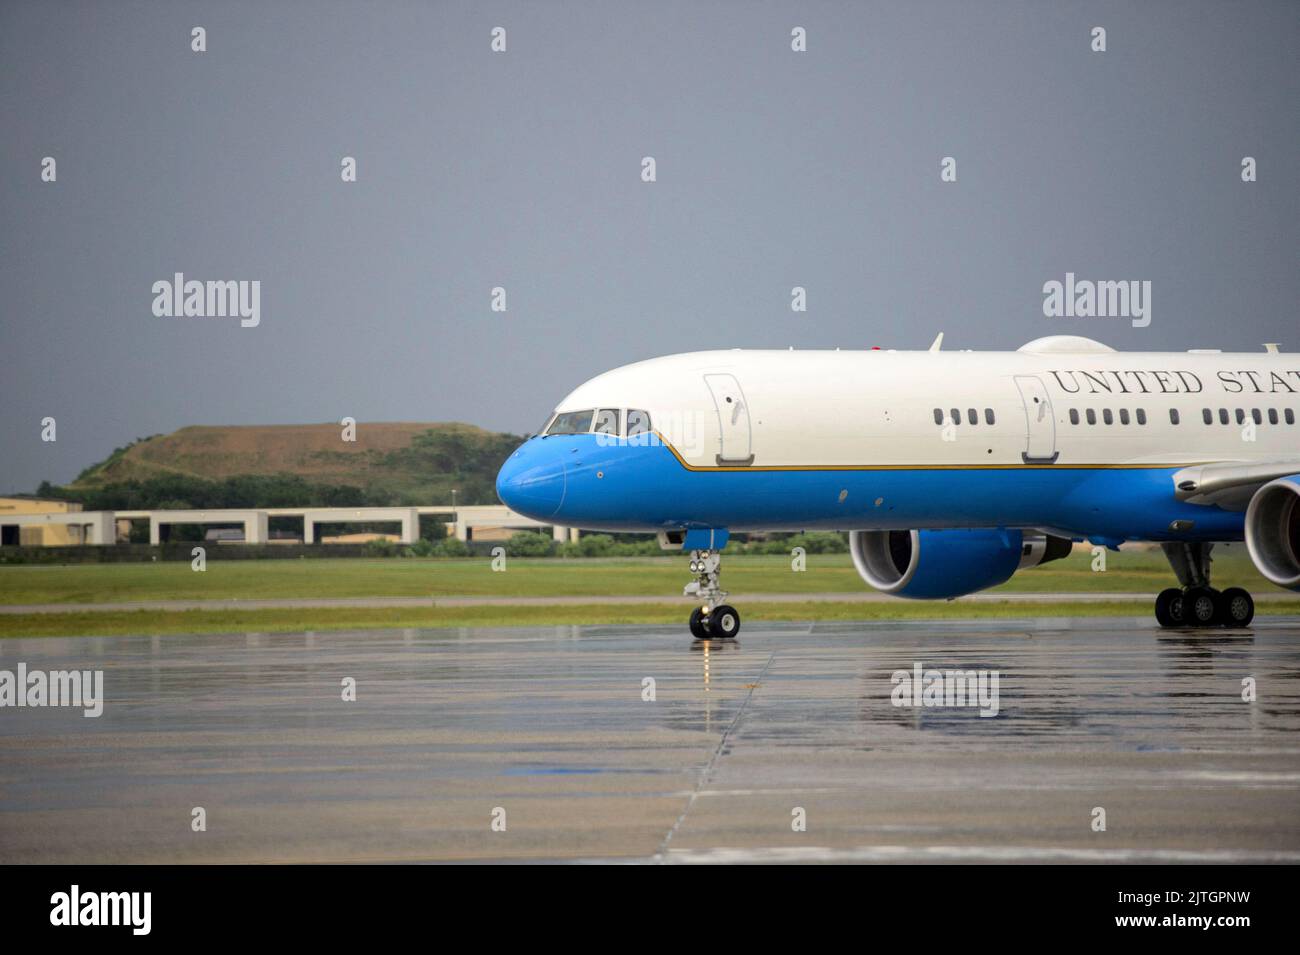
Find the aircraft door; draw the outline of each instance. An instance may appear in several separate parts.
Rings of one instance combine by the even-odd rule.
[[[712,395],[719,418],[720,432],[720,445],[716,460],[718,465],[746,466],[753,463],[752,440],[749,410],[737,379],[731,374],[714,373],[705,375],[704,379]]]
[[[1026,464],[1050,464],[1056,461],[1059,454],[1055,446],[1055,419],[1049,395],[1041,380],[1035,376],[1015,376],[1015,381],[1023,401],[1027,423],[1027,446],[1021,457]]]

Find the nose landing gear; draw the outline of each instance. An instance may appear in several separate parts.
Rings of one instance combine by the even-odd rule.
[[[728,595],[719,585],[721,555],[720,551],[704,549],[691,551],[689,569],[697,578],[685,586],[682,595],[694,598],[698,603],[690,615],[689,628],[694,637],[701,640],[720,639],[734,639],[739,632],[741,619],[737,609],[721,601]]]
[[[1234,587],[1220,592],[1210,586],[1211,543],[1166,543],[1161,546],[1183,587],[1166,589],[1159,594],[1155,603],[1155,617],[1162,628],[1176,628],[1222,626],[1227,627],[1246,627],[1252,620],[1256,609],[1251,595],[1243,589]]]

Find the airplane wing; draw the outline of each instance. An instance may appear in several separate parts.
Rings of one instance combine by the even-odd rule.
[[[1227,462],[1193,466],[1181,469],[1174,474],[1175,495],[1179,500],[1194,504],[1213,505],[1229,510],[1245,510],[1252,496],[1258,488],[1274,479],[1300,473],[1300,455],[1268,462]]]

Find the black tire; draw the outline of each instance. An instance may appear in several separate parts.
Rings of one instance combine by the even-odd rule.
[[[709,639],[704,622],[703,611],[701,607],[697,607],[692,610],[689,620],[689,628],[692,635],[697,639]]]
[[[1253,599],[1249,593],[1243,589],[1234,587],[1227,589],[1220,594],[1218,602],[1219,608],[1218,622],[1225,626],[1236,628],[1245,627],[1249,625],[1253,619],[1255,608]]]
[[[706,627],[709,636],[716,639],[734,639],[739,632],[741,621],[738,611],[729,605],[720,605],[713,609],[707,618]]]
[[[1158,595],[1155,602],[1155,616],[1160,626],[1166,628],[1175,628],[1182,625],[1183,593],[1177,588],[1167,588]]]
[[[1216,623],[1219,615],[1219,602],[1216,598],[1217,594],[1209,588],[1199,587],[1191,587],[1183,594],[1183,613],[1186,623],[1192,626],[1201,627],[1211,626]]]

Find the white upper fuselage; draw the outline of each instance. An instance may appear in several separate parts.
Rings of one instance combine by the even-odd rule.
[[[1277,460],[1300,452],[1300,355],[1279,353],[1117,352],[1083,339],[1063,336],[1036,341],[1015,352],[730,350],[678,354],[620,367],[583,383],[559,404],[557,412],[604,408],[649,410],[653,426],[689,468],[791,468],[1186,465],[1205,462]]]

